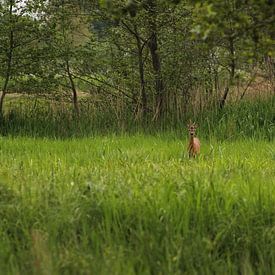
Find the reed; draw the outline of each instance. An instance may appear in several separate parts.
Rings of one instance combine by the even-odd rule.
[[[82,102],[80,109],[81,111],[79,117],[76,117],[69,104],[55,103],[43,100],[14,100],[6,104],[6,115],[0,130],[2,135],[59,138],[86,137],[91,136],[113,134],[131,134],[138,133],[153,134],[167,132],[180,137],[185,129],[187,123],[190,119],[196,122],[199,126],[199,135],[202,131],[204,138],[214,138],[222,140],[232,140],[246,138],[253,138],[270,140],[274,139],[274,120],[275,96],[268,100],[244,101],[237,104],[228,105],[221,111],[214,108],[207,109],[202,112],[196,113],[191,110],[183,114],[179,117],[178,115],[168,114],[160,121],[153,121],[149,118],[141,121],[132,117],[131,110],[123,109],[119,111],[89,102]]]

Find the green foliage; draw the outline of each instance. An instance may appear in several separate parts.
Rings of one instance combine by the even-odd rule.
[[[39,64],[36,59],[41,53],[39,42],[39,27],[38,21],[28,15],[29,10],[21,7],[18,3],[14,2],[13,10],[11,14],[10,13],[8,4],[2,6],[0,17],[0,61],[2,65],[0,68],[0,76],[5,78],[7,69],[7,54],[11,49],[12,53],[12,65],[11,76],[16,79],[19,76],[27,74],[33,71],[35,66],[38,70]],[[12,33],[12,44],[10,44],[10,37]]]
[[[194,22],[195,26],[193,31],[206,39],[214,35],[218,35],[222,37],[229,37],[242,40],[243,46],[249,53],[259,54],[259,50],[263,54],[274,55],[274,45],[273,36],[274,30],[273,26],[275,21],[275,7],[273,2],[273,4],[268,1],[259,1],[255,0],[243,1],[215,1],[210,0],[208,1],[190,1],[196,3],[193,10],[194,14]]]
[[[1,64],[0,73],[2,88],[10,92],[25,93],[43,95],[49,98],[73,98],[76,107],[78,92],[96,93],[96,98],[105,104],[105,109],[111,109],[114,97],[127,102],[127,111],[131,110],[131,120],[155,120],[170,115],[180,117],[179,113],[187,112],[199,93],[205,106],[210,103],[204,98],[209,95],[211,103],[216,101],[222,108],[227,99],[227,91],[231,94],[232,90],[251,85],[248,78],[257,79],[256,73],[270,82],[270,90],[274,85],[274,63],[272,55],[274,41],[272,33],[273,7],[263,1],[247,1],[247,6],[243,2],[233,1],[164,1],[160,0],[146,1],[66,1],[56,0],[47,2],[39,0],[32,0],[23,5],[18,2],[3,1],[1,6],[0,23],[0,60]],[[245,75],[246,79],[239,77]],[[11,3],[13,8],[9,9]]]
[[[274,227],[275,219],[274,148],[275,126],[274,113],[275,99],[271,92],[265,99],[253,98],[253,80],[264,94],[274,89],[274,33],[273,24],[275,11],[271,1],[231,1],[143,0],[115,1],[55,0],[51,1],[31,0],[22,5],[21,1],[0,1],[0,63],[1,105],[7,93],[7,100],[0,123],[0,273],[7,274],[252,274],[275,274]],[[187,158],[187,123],[191,119],[199,125],[198,133],[202,146],[201,156],[191,160]],[[229,91],[231,96],[224,108],[218,108],[221,98],[225,100]],[[249,101],[242,98],[247,91]],[[162,114],[158,116],[161,103],[163,107]],[[74,108],[70,105],[73,93]]]

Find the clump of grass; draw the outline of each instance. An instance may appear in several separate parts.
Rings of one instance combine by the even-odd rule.
[[[0,189],[0,211],[1,215],[0,236],[0,265],[2,273],[39,274],[92,274],[196,274],[243,274],[247,273],[272,274],[275,270],[274,231],[275,215],[274,204],[275,200],[274,163],[274,142],[255,140],[220,142],[216,140],[202,140],[202,156],[196,160],[189,160],[185,155],[186,140],[164,136],[153,137],[139,134],[130,137],[100,137],[81,139],[60,140],[17,138],[0,138],[0,172],[3,176],[4,187]]]
[[[273,140],[275,135],[275,114],[274,110],[275,106],[275,96],[268,101],[264,100],[252,101],[244,101],[238,104],[228,105],[223,111],[203,113],[199,116],[199,121],[203,127],[202,131],[210,137],[215,137],[221,140],[229,140],[241,138],[251,138]]]

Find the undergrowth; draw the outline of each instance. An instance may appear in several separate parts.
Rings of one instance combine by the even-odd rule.
[[[275,111],[275,97],[268,100],[255,101],[251,102],[244,101],[240,103],[226,106],[223,110],[213,109],[194,114],[189,113],[183,114],[181,118],[176,118],[172,115],[168,114],[159,121],[154,121],[147,119],[141,120],[136,120],[130,115],[130,111],[125,110],[117,114],[114,110],[101,107],[96,107],[86,102],[81,104],[81,111],[78,118],[68,104],[51,103],[41,100],[27,101],[14,100],[6,104],[6,113],[4,118],[1,122],[0,133],[5,136],[19,136],[42,137],[57,138],[84,137],[100,135],[117,134],[133,134],[137,133],[154,134],[165,132],[173,133],[177,137],[181,136],[186,128],[187,122],[191,119],[199,125],[198,131],[202,134],[204,138],[214,138],[222,140],[234,140],[240,138],[255,138],[269,140],[274,139]]]

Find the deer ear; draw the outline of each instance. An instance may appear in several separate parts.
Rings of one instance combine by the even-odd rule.
[[[192,119],[190,119],[187,125],[188,127],[188,128],[192,126],[193,126],[193,124],[191,120]]]

